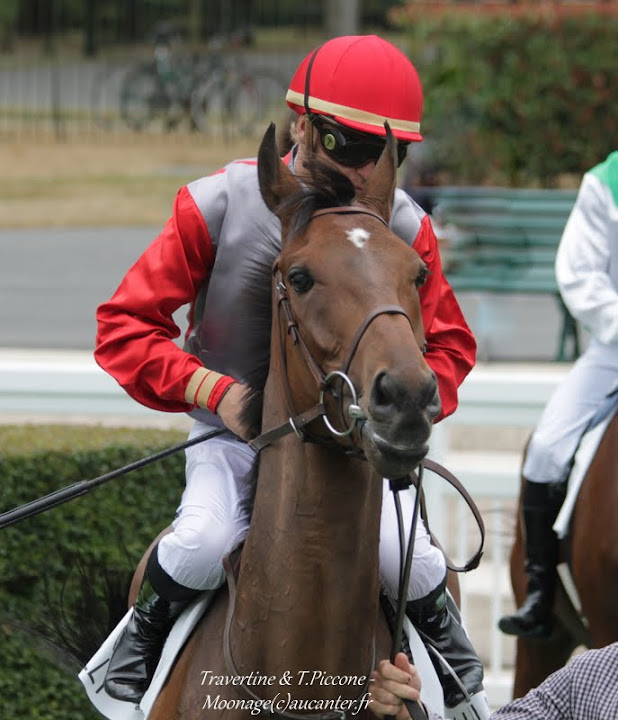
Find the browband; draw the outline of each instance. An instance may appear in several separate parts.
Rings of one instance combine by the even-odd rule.
[[[363,214],[368,215],[378,220],[388,228],[389,226],[388,222],[379,214],[367,208],[351,205],[349,206],[338,206],[320,209],[313,212],[311,219],[324,215],[331,214]]]

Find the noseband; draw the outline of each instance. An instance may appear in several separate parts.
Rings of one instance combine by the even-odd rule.
[[[300,333],[292,312],[286,287],[276,259],[273,270],[276,283],[277,307],[279,322],[278,344],[281,366],[283,370],[284,387],[290,416],[286,422],[260,435],[249,443],[257,452],[293,431],[302,441],[325,442],[329,440],[320,436],[310,435],[305,428],[309,424],[321,416],[330,433],[336,437],[350,436],[359,422],[365,419],[365,414],[358,404],[356,389],[348,375],[349,370],[361,340],[372,322],[381,315],[404,315],[413,330],[412,322],[406,311],[400,305],[381,305],[370,311],[357,330],[352,340],[345,361],[340,369],[325,373],[310,352]],[[315,406],[298,415],[294,405],[288,374],[284,340],[282,335],[284,326],[286,333],[291,336],[294,345],[298,348],[305,363],[316,381],[319,391],[319,399]],[[338,430],[328,418],[324,397],[327,392],[332,392],[333,396],[338,399],[338,413],[345,425],[345,414],[343,404],[343,393],[337,394],[333,384],[338,380],[347,387],[352,398],[348,408],[349,423],[345,430]],[[378,220],[388,228],[388,223],[379,215],[371,210],[356,206],[342,206],[317,210],[312,214],[311,219],[329,214],[361,214],[368,215]],[[280,323],[283,314],[284,324]]]

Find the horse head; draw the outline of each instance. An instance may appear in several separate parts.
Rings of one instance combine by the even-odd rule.
[[[302,183],[279,157],[272,124],[262,142],[258,157],[258,173],[261,192],[267,206],[282,222],[282,248],[274,267],[273,334],[270,366],[280,356],[287,382],[286,394],[289,413],[308,409],[320,394],[326,410],[323,426],[318,419],[311,427],[314,440],[333,434],[347,448],[352,441],[381,476],[395,478],[409,473],[425,457],[433,421],[441,409],[436,378],[424,359],[425,341],[419,292],[428,270],[417,253],[389,229],[396,183],[396,142],[387,126],[387,144],[363,191],[356,197],[351,182],[327,164],[314,159],[304,163],[308,176]]]

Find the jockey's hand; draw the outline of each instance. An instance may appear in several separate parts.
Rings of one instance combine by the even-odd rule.
[[[249,430],[244,424],[241,419],[241,412],[244,406],[244,402],[251,392],[250,388],[240,383],[236,382],[229,386],[222,398],[218,403],[216,411],[226,427],[232,432],[247,442],[250,438]]]
[[[369,708],[373,714],[380,718],[387,716],[392,716],[399,720],[410,720],[410,715],[403,702],[403,698],[414,701],[420,701],[420,694],[421,682],[417,669],[411,664],[404,652],[399,652],[395,658],[395,663],[391,664],[388,660],[382,660],[372,674],[372,680],[370,684],[370,699]]]

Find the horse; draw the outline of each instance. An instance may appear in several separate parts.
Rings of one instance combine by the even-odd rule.
[[[558,580],[554,608],[554,627],[551,637],[546,640],[517,639],[513,697],[521,697],[531,688],[537,686],[549,675],[563,666],[578,646],[594,648],[602,647],[618,640],[618,605],[615,599],[618,592],[618,527],[616,523],[616,510],[618,506],[618,414],[615,414],[603,433],[602,439],[584,476],[571,519],[568,535],[562,540],[560,549],[561,561],[567,561],[582,609],[576,609],[563,582]],[[511,584],[518,607],[524,602],[527,583],[524,570],[525,555],[521,523],[517,523],[517,528],[510,559]],[[521,512],[525,479],[522,477],[519,500],[519,517]]]
[[[396,142],[388,129],[385,148],[363,192],[336,204],[333,197],[305,189],[279,157],[271,124],[257,153],[259,185],[264,201],[281,222],[281,250],[273,268],[270,366],[263,394],[257,488],[250,527],[237,568],[228,561],[228,583],[219,592],[187,642],[150,712],[149,720],[166,720],[210,717],[245,718],[249,707],[274,710],[279,717],[290,717],[300,711],[325,720],[342,716],[341,710],[315,713],[337,700],[339,708],[355,706],[359,717],[367,717],[369,675],[378,660],[390,656],[390,631],[379,609],[378,549],[383,478],[399,478],[413,471],[426,455],[433,422],[440,408],[436,376],[424,358],[425,340],[418,289],[427,271],[417,252],[393,234],[388,225],[396,183]]]

